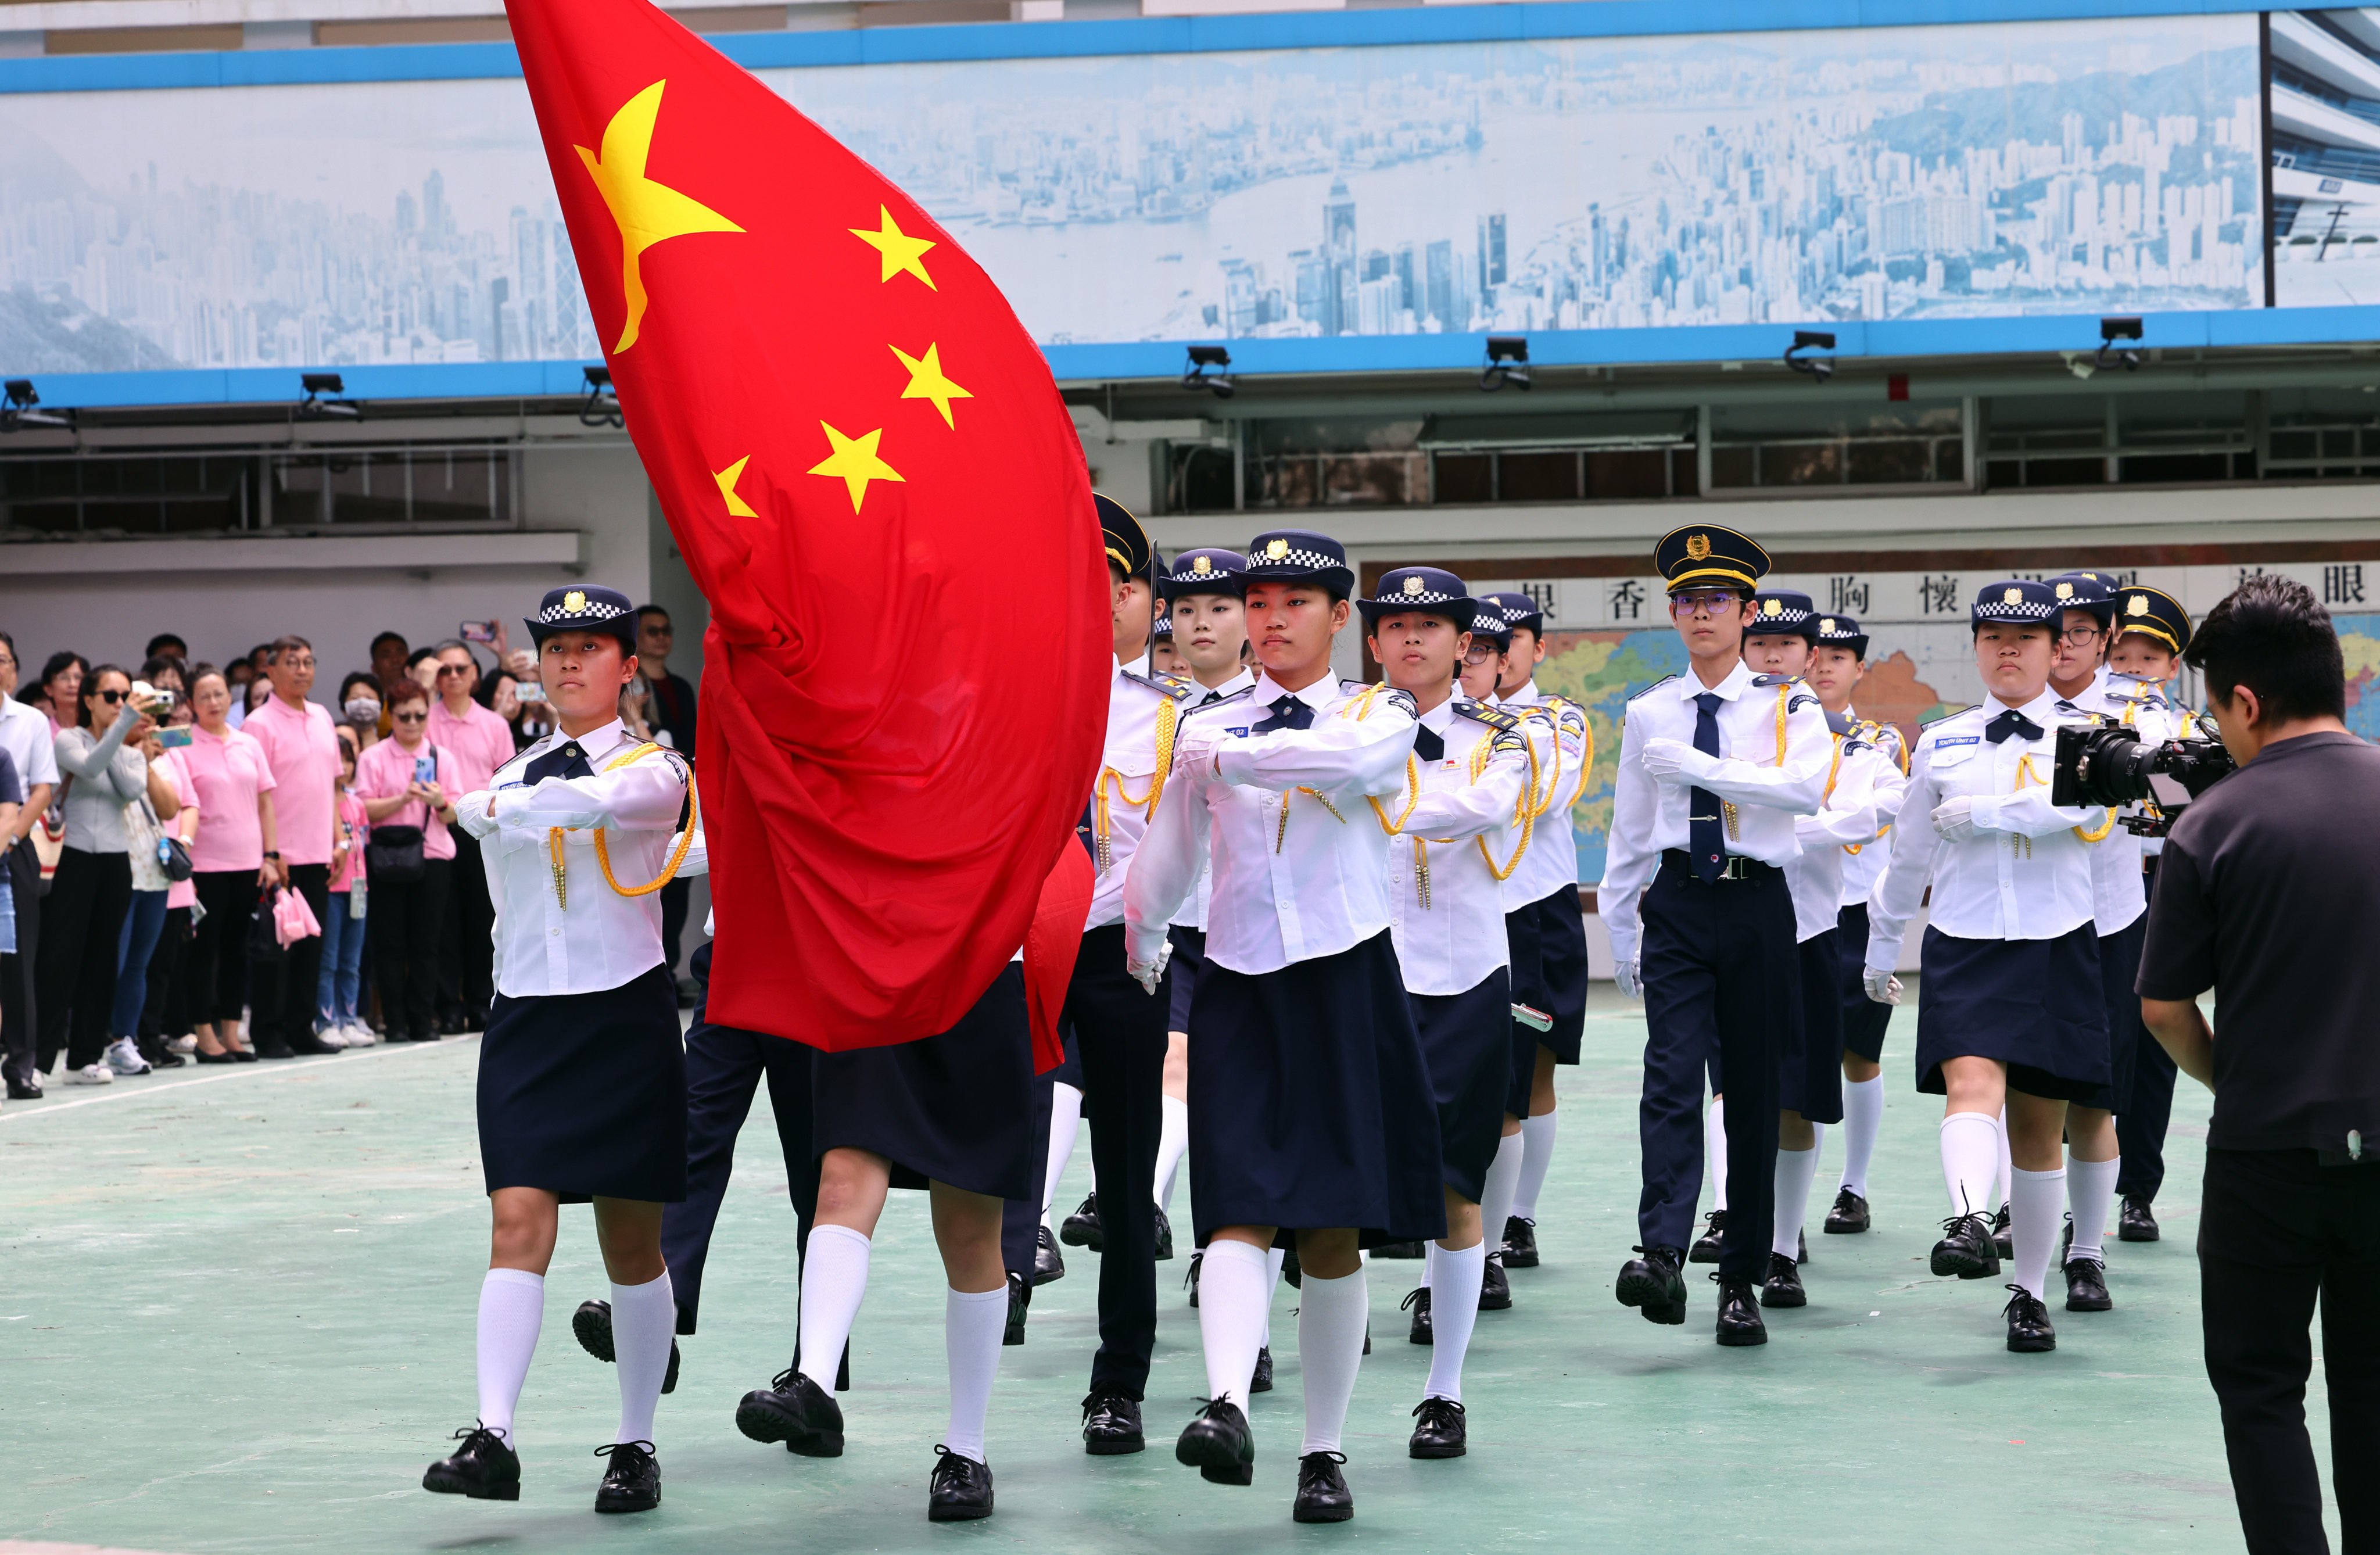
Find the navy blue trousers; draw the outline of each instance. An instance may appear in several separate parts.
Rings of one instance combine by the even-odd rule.
[[[1638,1220],[1644,1247],[1687,1248],[1704,1173],[1703,1078],[1714,1055],[1727,1077],[1729,1204],[1718,1271],[1729,1278],[1759,1280],[1772,1243],[1780,1060],[1803,1008],[1794,914],[1785,876],[1774,869],[1753,879],[1699,882],[1678,863],[1666,860],[1642,900],[1641,965],[1648,1029],[1640,1117],[1643,1184]]]

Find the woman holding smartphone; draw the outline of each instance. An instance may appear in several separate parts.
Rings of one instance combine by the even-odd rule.
[[[450,796],[457,777],[452,756],[426,739],[430,693],[410,679],[390,688],[391,737],[360,753],[353,791],[363,799],[374,844],[397,844],[383,829],[407,827],[419,830],[420,867],[374,868],[367,874],[372,927],[369,936],[389,1040],[434,1041],[439,942],[455,850],[448,827],[455,815]]]

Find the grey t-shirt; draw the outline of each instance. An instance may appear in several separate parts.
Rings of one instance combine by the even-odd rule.
[[[125,806],[146,793],[147,765],[139,750],[125,747],[125,738],[139,718],[128,705],[103,735],[75,728],[62,729],[55,740],[55,754],[62,779],[72,778],[66,803],[66,846],[90,853],[128,854],[130,842],[124,817]]]

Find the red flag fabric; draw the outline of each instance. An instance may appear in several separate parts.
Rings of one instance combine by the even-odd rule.
[[[1111,655],[1105,565],[1080,445],[1042,357],[989,277],[914,201],[762,84],[645,0],[507,0],[507,12],[589,299],[629,431],[689,568],[710,602],[698,762],[717,919],[710,1017],[835,1051],[915,1039],[953,1026],[1024,942],[1046,876],[1071,839],[1099,757]]]
[[[1037,1075],[1056,1068],[1064,1059],[1060,1022],[1069,984],[1083,941],[1083,928],[1097,885],[1089,854],[1079,846],[1062,848],[1057,862],[1043,883],[1037,911],[1024,943],[1024,968]]]

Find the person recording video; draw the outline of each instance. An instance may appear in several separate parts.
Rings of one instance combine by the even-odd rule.
[[[2249,1551],[2326,1551],[2319,1479],[2301,1405],[2313,1357],[2308,1329],[2320,1298],[2338,1509],[2346,1550],[2380,1548],[2380,1489],[2368,1471],[2380,1453],[2380,1045],[2371,1039],[2371,1013],[2380,1002],[2380,966],[2370,954],[2380,927],[2380,750],[2346,729],[2343,657],[2329,614],[2302,584],[2267,574],[2249,578],[2208,614],[2183,655],[2203,674],[2211,711],[2237,770],[2207,786],[2173,822],[2160,862],[2138,983],[2143,1020],[2182,1071],[2213,1090],[2199,1245],[2206,1367],[2219,1402],[2238,1509]],[[2217,1001],[2212,1030],[2196,1000],[2211,988]]]

